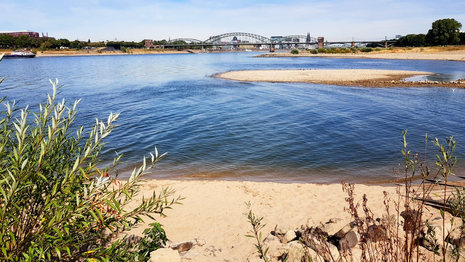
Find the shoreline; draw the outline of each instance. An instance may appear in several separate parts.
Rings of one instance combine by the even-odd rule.
[[[299,54],[292,54],[289,52],[268,53],[255,56],[256,57],[310,57],[327,58],[350,59],[386,59],[409,60],[439,60],[452,61],[465,62],[465,50],[457,50],[447,51],[437,50],[433,48],[426,48],[422,50],[420,47],[412,50],[395,50],[390,52],[388,51],[361,53],[324,53],[312,54],[307,51],[300,52]]]
[[[202,242],[203,246],[195,246],[187,252],[181,255],[182,261],[241,261],[247,261],[256,254],[254,239],[245,237],[252,228],[244,214],[248,212],[245,202],[251,204],[251,209],[258,216],[263,218],[263,238],[267,237],[277,224],[285,224],[297,229],[302,225],[318,226],[320,222],[333,218],[338,218],[346,222],[350,221],[350,215],[343,209],[348,206],[345,200],[347,194],[343,192],[341,184],[322,184],[300,183],[290,184],[267,182],[184,180],[143,180],[141,184],[141,193],[134,201],[140,201],[142,196],[149,197],[154,189],[157,193],[163,188],[169,187],[176,190],[175,196],[185,197],[181,205],[175,205],[171,210],[166,210],[166,217],[155,217],[157,222],[162,223],[171,244],[194,240]],[[356,184],[356,197],[358,201],[365,192],[370,200],[370,206],[376,215],[380,216],[383,211],[383,191],[389,192],[394,197],[396,186],[385,186]],[[145,227],[153,221],[147,218],[145,225],[133,230],[130,234],[141,235]]]
[[[229,80],[251,82],[269,82],[292,83],[300,83],[317,84],[351,86],[376,87],[430,87],[435,86],[440,87],[465,88],[465,79],[447,82],[430,81],[426,80],[422,81],[405,81],[404,79],[416,76],[432,75],[435,73],[427,72],[392,70],[351,69],[325,70],[310,70],[302,69],[300,70],[250,70],[232,71],[216,74],[211,77],[225,79]]]
[[[252,228],[247,219],[247,213],[251,210],[258,218],[263,217],[262,226],[263,239],[267,238],[275,229],[277,225],[297,230],[302,226],[317,227],[331,220],[336,221],[341,226],[351,223],[353,219],[346,210],[349,206],[347,202],[347,193],[343,191],[342,184],[318,184],[308,183],[286,184],[266,182],[230,181],[214,181],[196,180],[192,181],[176,180],[141,180],[140,193],[134,200],[137,202],[152,195],[154,190],[158,192],[165,188],[171,188],[176,190],[175,195],[183,197],[180,205],[176,205],[171,209],[165,210],[166,217],[155,217],[156,222],[162,224],[169,240],[166,246],[174,246],[179,243],[191,241],[196,244],[188,251],[179,252],[181,261],[204,262],[244,261],[257,262],[256,239],[246,237]],[[368,206],[373,214],[373,218],[380,218],[386,214],[385,193],[392,199],[397,199],[398,185],[386,186],[355,184],[354,203],[361,203],[365,193],[368,200]],[[128,233],[141,236],[144,230],[154,220],[146,219],[144,224]],[[424,213],[425,217],[439,217],[439,210],[429,210]],[[247,203],[251,205],[249,210]]]

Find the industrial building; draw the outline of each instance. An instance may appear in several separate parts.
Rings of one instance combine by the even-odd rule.
[[[32,38],[39,38],[39,34],[40,33],[27,30],[24,30],[20,31],[0,31],[0,34],[8,34],[13,36],[16,37],[23,35],[27,35]]]

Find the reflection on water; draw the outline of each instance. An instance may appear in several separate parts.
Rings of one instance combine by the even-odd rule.
[[[150,177],[194,179],[230,179],[293,182],[383,181],[395,178],[395,171],[402,160],[400,152],[401,130],[409,129],[409,145],[413,152],[424,152],[424,136],[443,138],[453,135],[459,142],[459,169],[461,173],[465,139],[463,134],[465,91],[442,88],[369,88],[291,83],[248,83],[211,78],[212,74],[233,70],[268,69],[381,69],[414,70],[438,73],[426,79],[436,81],[465,78],[465,63],[446,61],[428,61],[304,58],[253,58],[250,53],[233,53],[229,54],[138,55],[118,56],[40,58],[25,60],[4,60],[1,65],[1,75],[8,76],[1,86],[2,94],[12,99],[21,99],[20,105],[30,104],[34,107],[44,101],[51,88],[47,80],[57,78],[65,85],[60,94],[69,101],[82,98],[77,125],[89,126],[97,118],[105,118],[111,112],[121,112],[120,125],[108,139],[104,159],[108,162],[116,152],[124,154],[121,170],[124,176],[156,145],[161,152],[169,151],[168,156],[155,167]],[[429,144],[429,163],[434,163],[435,148]]]

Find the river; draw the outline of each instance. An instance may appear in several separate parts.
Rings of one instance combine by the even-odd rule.
[[[414,88],[373,88],[295,83],[251,83],[212,78],[212,74],[233,70],[272,69],[383,69],[428,71],[439,74],[427,78],[431,80],[451,80],[465,78],[465,63],[449,61],[356,59],[304,57],[296,58],[253,58],[254,52],[240,53],[100,56],[70,57],[43,57],[31,59],[3,60],[0,66],[0,77],[7,77],[0,86],[1,94],[11,100],[20,100],[19,106],[29,105],[33,108],[46,100],[46,94],[52,91],[49,79],[58,79],[64,86],[59,97],[71,102],[81,98],[77,124],[88,128],[97,118],[106,119],[110,112],[120,112],[119,126],[108,138],[103,154],[103,162],[110,161],[116,152],[123,153],[121,168],[123,179],[156,145],[160,152],[168,152],[167,156],[148,174],[148,178],[216,179],[286,182],[379,182],[396,178],[396,171],[403,160],[400,150],[403,130],[407,129],[410,150],[423,154],[425,147],[425,133],[431,138],[437,137],[443,141],[451,135],[459,142],[457,149],[458,165],[455,173],[462,174],[465,164],[465,90],[436,87]],[[429,142],[427,160],[432,166],[437,149]]]

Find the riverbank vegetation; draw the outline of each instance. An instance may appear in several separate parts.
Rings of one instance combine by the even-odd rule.
[[[8,101],[8,97],[2,99],[4,109],[0,114],[0,260],[5,261],[148,261],[150,252],[159,248],[166,243],[167,238],[160,224],[153,222],[138,241],[134,241],[127,235],[127,231],[142,223],[146,219],[155,219],[155,215],[164,216],[164,210],[170,208],[181,200],[172,189],[164,188],[135,203],[135,199],[140,193],[139,186],[144,173],[165,155],[159,155],[156,148],[147,161],[144,157],[142,166],[134,170],[127,181],[119,181],[116,168],[122,156],[118,154],[111,165],[103,167],[99,156],[105,144],[104,139],[112,133],[115,128],[119,114],[111,114],[106,121],[97,121],[90,129],[75,126],[79,101],[69,104],[58,98],[60,86],[57,81],[52,83],[53,91],[37,109],[32,111],[27,107],[17,110],[15,101]]]
[[[346,201],[348,206],[345,210],[350,214],[351,220],[348,224],[337,218],[332,218],[327,222],[322,221],[318,226],[302,225],[300,229],[295,230],[278,224],[268,237],[262,238],[263,219],[252,212],[249,202],[247,217],[252,229],[249,236],[254,238],[258,258],[265,262],[274,261],[398,261],[406,262],[413,261],[462,261],[465,257],[465,234],[464,187],[450,181],[457,161],[455,154],[457,143],[453,137],[446,139],[444,144],[437,139],[430,140],[426,134],[425,138],[426,144],[432,143],[436,149],[436,168],[428,168],[426,161],[427,157],[417,153],[413,153],[408,149],[405,130],[403,136],[401,153],[404,157],[404,162],[399,164],[398,174],[399,178],[396,194],[391,196],[385,190],[383,202],[374,204],[384,206],[384,213],[375,215],[368,204],[369,200],[364,193],[360,202],[356,201],[355,185],[342,183],[343,191],[347,193]],[[428,151],[425,144],[425,155]]]

